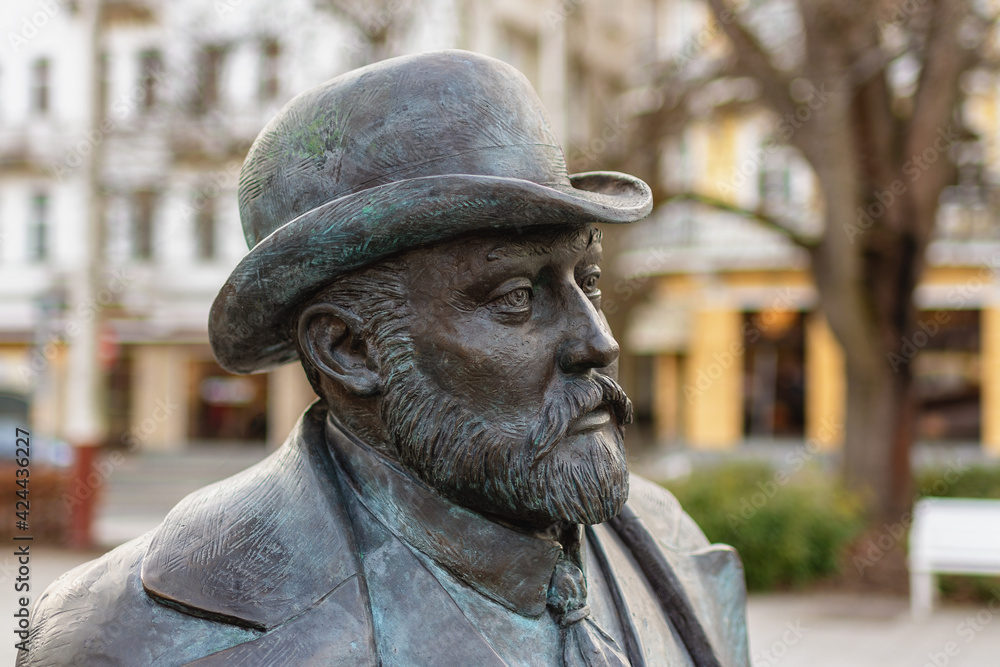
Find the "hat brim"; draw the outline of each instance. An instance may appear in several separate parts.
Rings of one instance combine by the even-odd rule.
[[[289,321],[298,305],[338,276],[406,250],[424,246],[474,231],[525,230],[539,226],[596,222],[618,224],[634,222],[646,217],[653,207],[650,189],[642,180],[618,172],[589,172],[570,176],[570,185],[542,185],[521,179],[474,175],[446,175],[410,179],[379,186],[336,199],[309,211],[282,226],[257,244],[238,264],[215,299],[209,316],[209,337],[214,354],[223,369],[242,374],[265,372],[298,358]]]

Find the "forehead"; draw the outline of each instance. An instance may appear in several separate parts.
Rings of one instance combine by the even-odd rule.
[[[592,249],[600,249],[602,234],[600,230],[592,226],[586,226],[569,230],[562,229],[541,231],[519,236],[510,236],[503,238],[487,238],[483,240],[491,247],[486,256],[487,262],[522,257],[536,257],[550,255],[558,249],[574,253],[579,253]]]
[[[602,235],[598,229],[590,225],[582,225],[571,228],[545,228],[523,232],[514,231],[488,232],[456,238],[424,249],[415,253],[418,265],[437,262],[443,265],[463,265],[466,269],[476,266],[489,270],[497,266],[523,261],[563,260],[575,262],[586,256],[593,261],[599,261]]]
[[[546,228],[529,232],[480,233],[474,236],[462,237],[414,251],[407,255],[404,262],[409,294],[412,298],[418,293],[437,293],[442,290],[454,290],[465,291],[472,283],[485,284],[495,280],[504,280],[516,274],[534,277],[547,266],[578,267],[582,264],[598,264],[601,260],[601,232],[589,224],[568,229]]]
[[[569,268],[597,264],[601,262],[601,232],[589,224],[567,229],[545,228],[519,234],[514,231],[480,234],[462,237],[410,252],[402,263],[410,296],[423,292],[432,293],[450,289],[464,291],[473,283],[482,284],[497,280],[505,280],[517,274],[534,278],[548,266]]]

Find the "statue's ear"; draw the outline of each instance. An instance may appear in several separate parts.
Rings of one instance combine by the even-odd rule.
[[[354,314],[334,304],[326,303],[314,303],[306,308],[299,317],[297,332],[300,350],[318,371],[345,387],[351,393],[360,397],[370,397],[380,394],[383,389],[381,378],[369,353],[369,346],[360,333],[360,323]]]

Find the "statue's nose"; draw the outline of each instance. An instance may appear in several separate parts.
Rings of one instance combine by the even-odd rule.
[[[620,350],[617,342],[612,335],[604,316],[582,292],[577,291],[569,307],[570,313],[566,321],[566,333],[558,351],[558,360],[561,370],[570,373],[582,373],[594,368],[602,368],[610,365],[618,359]]]

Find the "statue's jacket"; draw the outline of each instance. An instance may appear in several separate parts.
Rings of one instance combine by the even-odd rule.
[[[30,621],[29,650],[19,652],[19,667],[82,665],[459,665],[504,665],[471,624],[456,620],[443,633],[432,621],[436,607],[453,606],[444,587],[430,588],[417,600],[401,601],[394,624],[406,637],[406,656],[382,654],[369,594],[370,582],[359,557],[357,520],[347,511],[343,472],[332,458],[324,436],[325,409],[318,403],[307,411],[282,447],[258,465],[186,497],[155,530],[61,576],[38,600]],[[676,574],[721,665],[748,666],[743,572],[732,548],[710,544],[668,491],[633,475],[628,506],[654,540],[656,549]],[[627,599],[636,576],[617,576],[617,568],[633,568],[640,554],[610,564]],[[413,557],[399,565],[406,581],[424,567]],[[602,525],[592,531],[598,540],[607,540],[611,530]],[[640,617],[635,625],[641,644],[646,625]],[[667,663],[647,654],[648,665]]]

